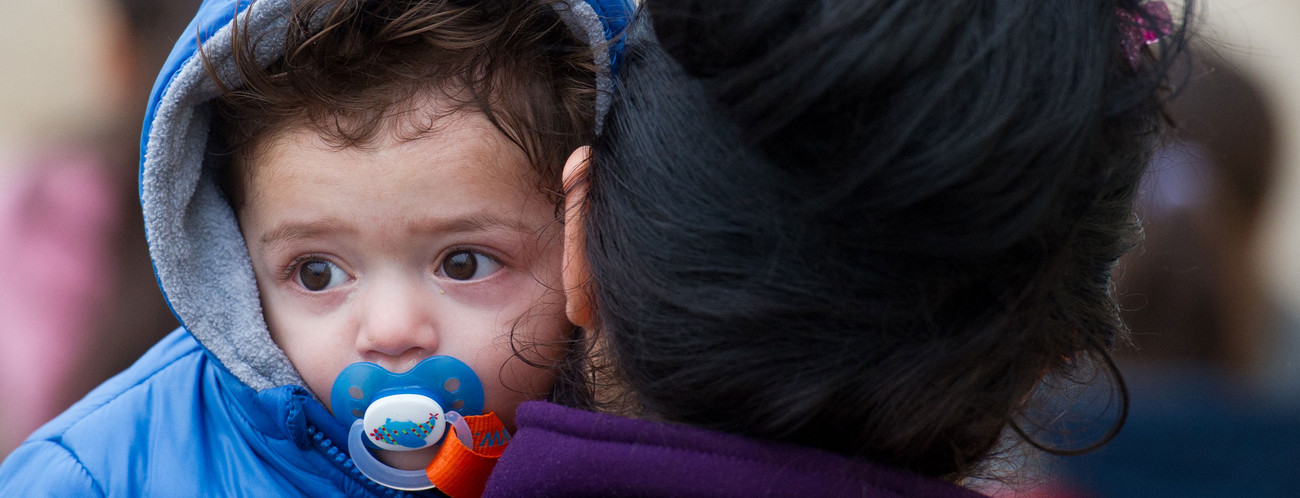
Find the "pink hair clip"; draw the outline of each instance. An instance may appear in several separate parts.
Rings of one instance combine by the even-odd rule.
[[[1136,68],[1139,61],[1141,47],[1155,43],[1172,32],[1173,23],[1169,8],[1163,1],[1150,1],[1139,6],[1140,14],[1124,10],[1118,11],[1121,21],[1122,36],[1121,41],[1122,48],[1132,67]]]

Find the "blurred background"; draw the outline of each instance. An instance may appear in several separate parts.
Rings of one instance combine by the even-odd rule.
[[[1203,0],[1195,27],[1201,39],[1171,113],[1181,129],[1157,155],[1143,187],[1139,207],[1147,229],[1146,242],[1122,262],[1118,288],[1134,344],[1118,346],[1117,359],[1132,392],[1132,409],[1126,430],[1107,448],[1080,458],[1048,458],[1033,465],[1048,485],[994,488],[1004,496],[1290,496],[1300,489],[1300,474],[1290,470],[1300,458],[1300,215],[1300,160],[1300,2],[1292,0]],[[140,125],[150,87],[175,38],[181,36],[198,0],[46,0],[39,2],[0,2],[0,259],[11,262],[0,277],[0,458],[40,425],[129,363],[176,325],[152,277],[137,200],[136,179]]]
[[[176,325],[156,285],[147,251],[137,194],[136,177],[141,122],[150,88],[174,41],[181,35],[199,2],[195,0],[41,0],[0,2],[0,260],[8,262],[0,276],[0,455],[7,455],[22,439],[108,377],[125,368]]]

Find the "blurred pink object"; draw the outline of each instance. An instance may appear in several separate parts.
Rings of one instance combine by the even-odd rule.
[[[1131,65],[1136,67],[1139,61],[1141,47],[1159,42],[1163,38],[1171,34],[1173,25],[1170,11],[1167,5],[1162,1],[1151,1],[1140,6],[1141,14],[1133,14],[1127,11],[1119,10],[1122,25],[1121,29],[1125,32],[1121,41],[1122,48]]]
[[[108,285],[113,276],[109,250],[112,234],[119,222],[109,178],[92,155],[74,150],[54,152],[23,166],[0,185],[0,260],[6,264],[0,284],[0,428],[0,456],[4,455],[31,432],[63,409],[60,387],[77,366],[73,364],[82,354],[106,301]]]

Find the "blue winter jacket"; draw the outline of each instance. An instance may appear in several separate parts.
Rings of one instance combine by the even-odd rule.
[[[0,497],[83,496],[379,496],[404,494],[375,484],[355,469],[344,445],[346,431],[307,389],[298,372],[271,339],[263,317],[249,256],[232,210],[218,190],[207,150],[212,101],[219,93],[198,56],[198,39],[217,73],[233,78],[230,42],[232,18],[239,12],[240,27],[274,40],[287,29],[286,16],[293,0],[206,0],[177,43],[156,82],[146,114],[141,149],[140,190],[147,234],[157,277],[171,307],[183,325],[124,372],[105,383],[35,433],[0,465]],[[632,8],[626,0],[574,0],[555,9],[575,34],[591,42],[594,62],[615,69],[619,45],[603,43],[624,26]],[[598,75],[597,121],[607,108],[612,78]],[[283,48],[271,43],[259,47],[258,60],[272,62]]]

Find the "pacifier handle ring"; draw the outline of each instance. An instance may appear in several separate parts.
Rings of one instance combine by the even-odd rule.
[[[448,411],[444,413],[447,422],[451,423],[455,430],[455,433],[460,442],[468,449],[473,450],[473,437],[470,429],[467,423],[461,415],[455,411]]]
[[[376,482],[387,487],[404,491],[417,491],[430,489],[434,487],[424,470],[402,470],[393,468],[381,462],[371,454],[364,444],[364,422],[358,418],[351,426],[348,437],[348,448],[355,467],[367,477]],[[457,413],[457,419],[464,423]]]

